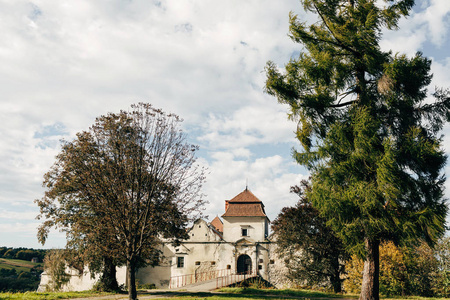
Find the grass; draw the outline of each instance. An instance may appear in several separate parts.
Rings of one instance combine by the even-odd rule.
[[[223,288],[218,290],[219,292],[232,294],[253,295],[265,295],[273,297],[274,296],[288,297],[301,298],[357,298],[357,295],[348,295],[329,293],[311,290],[287,289],[266,289],[246,288],[238,287],[236,288]]]
[[[139,291],[138,295],[140,299],[147,299],[151,296],[152,298],[178,300],[192,300],[196,299],[219,300],[233,299],[240,300],[263,300],[286,299],[337,299],[341,298],[350,299],[358,299],[357,295],[345,295],[308,290],[286,289],[261,289],[236,287],[238,288],[223,288],[214,293],[202,292],[195,293],[175,291]],[[49,292],[39,293],[35,292],[19,293],[0,293],[0,300],[13,299],[41,300],[46,299],[52,300],[57,299],[84,298],[92,298],[111,295],[110,299],[114,299],[118,297],[126,299],[126,294],[119,294],[85,291],[83,292]],[[381,297],[383,300],[443,300],[446,298],[429,298],[414,296],[406,297]]]
[[[18,299],[41,300],[50,300],[63,299],[93,297],[112,295],[114,295],[110,293],[106,293],[87,291],[82,292],[36,292],[14,293],[0,293],[0,300]]]
[[[10,259],[0,258],[0,270],[1,268],[8,269],[16,269],[17,274],[19,274],[22,272],[30,272],[31,268],[42,265],[42,263],[34,263],[30,261],[19,260],[15,259]]]

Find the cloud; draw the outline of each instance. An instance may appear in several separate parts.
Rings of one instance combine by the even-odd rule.
[[[208,154],[221,150],[231,153],[232,159],[222,158],[233,165],[245,164],[242,170],[257,164],[254,160],[266,157],[252,148],[275,141],[276,134],[287,139],[290,130],[281,108],[277,107],[276,101],[263,94],[264,77],[263,69],[267,60],[286,62],[297,46],[287,38],[289,11],[300,7],[296,0],[281,2],[264,0],[208,2],[198,0],[156,1],[82,0],[75,2],[65,0],[52,3],[40,0],[28,2],[11,1],[0,4],[0,60],[0,83],[2,87],[2,98],[0,102],[0,117],[2,121],[0,152],[0,204],[9,211],[15,211],[19,206],[37,210],[32,200],[42,197],[44,191],[41,185],[44,173],[48,171],[60,149],[60,139],[72,140],[77,132],[88,129],[97,116],[129,108],[130,103],[149,102],[165,111],[179,114],[185,121],[184,127],[192,129],[189,139],[203,142],[205,161],[213,166],[209,181],[226,186],[230,184],[211,178],[217,175],[223,180],[246,181],[239,173],[230,178],[215,167],[223,164]],[[215,127],[226,126],[215,139],[214,132],[205,127],[205,123]],[[2,233],[0,239],[13,244],[13,236]],[[16,217],[31,222],[32,213]],[[12,226],[0,220],[1,227],[8,231]],[[238,139],[231,137],[234,131],[239,131]],[[270,126],[265,124],[265,119],[274,123]],[[221,137],[225,140],[217,144]],[[221,189],[222,194],[229,192]]]
[[[206,208],[209,214],[223,214],[223,200],[233,197],[244,189],[247,178],[251,190],[263,201],[272,220],[281,207],[295,201],[295,196],[289,194],[289,187],[305,177],[306,171],[293,163],[289,151],[295,142],[294,136],[295,124],[286,120],[286,108],[264,93],[264,66],[269,59],[281,66],[302,48],[288,38],[288,13],[292,10],[299,14],[299,20],[310,23],[316,16],[303,13],[298,0],[279,1],[261,0],[238,1],[164,0],[102,0],[54,1],[35,0],[31,1],[5,1],[0,4],[0,83],[2,87],[0,143],[0,205],[7,211],[18,211],[24,207],[37,210],[32,200],[43,196],[42,175],[48,171],[60,149],[59,139],[72,140],[77,132],[88,129],[97,116],[129,108],[131,103],[148,102],[165,111],[178,114],[186,120],[183,125],[191,140],[201,144],[200,161],[211,170],[204,190],[212,204]],[[448,1],[430,1],[430,6],[418,11],[401,24],[402,30],[386,36],[385,45],[411,54],[430,41],[444,48],[448,33]],[[0,240],[15,246],[14,235],[6,233],[15,225],[9,218],[7,222],[0,221]],[[445,69],[449,64],[442,58],[433,70],[443,85],[449,82]],[[36,223],[30,214],[16,216],[25,222]],[[29,227],[17,225],[25,230],[36,230]]]
[[[225,200],[229,200],[244,190],[247,183],[249,188],[265,205],[267,214],[272,221],[283,206],[293,206],[297,200],[296,196],[289,193],[290,187],[299,183],[301,179],[306,179],[308,176],[302,173],[297,165],[296,173],[289,172],[292,165],[291,161],[278,155],[253,159],[242,159],[227,151],[228,152],[216,152],[212,154],[211,162],[203,161],[203,164],[208,167],[209,175],[204,186],[204,191],[207,196],[206,198],[210,203],[206,206],[205,215],[209,215],[211,221],[217,215],[221,216],[224,212]]]
[[[36,213],[33,211],[20,211],[22,212],[14,211],[10,211],[2,209],[0,211],[0,219],[11,219],[20,220],[29,219],[27,220],[33,219],[36,217]]]
[[[207,143],[208,148],[219,149],[229,149],[247,147],[251,145],[256,145],[274,143],[285,143],[293,140],[295,127],[295,123],[287,120],[286,112],[281,105],[277,106],[276,102],[272,99],[273,103],[267,102],[260,106],[244,106],[238,109],[229,116],[223,115],[209,114],[207,121],[203,125],[203,130],[204,134],[197,139],[201,142]]]
[[[430,91],[433,92],[435,87],[447,88],[450,87],[450,78],[449,74],[450,64],[450,56],[445,59],[440,61],[434,61],[432,65],[431,66],[431,70],[433,74],[433,81],[431,86],[430,87]]]
[[[383,33],[383,39],[380,43],[383,49],[387,50],[391,49],[395,52],[405,53],[412,56],[417,51],[422,50],[426,43],[431,43],[438,47],[442,47],[448,40],[448,31],[450,27],[450,1],[432,0],[422,6],[417,8],[416,12],[413,12],[409,17],[401,19],[399,23],[400,30],[394,31],[385,30]]]

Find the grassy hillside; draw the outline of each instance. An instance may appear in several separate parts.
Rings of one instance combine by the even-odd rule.
[[[40,280],[40,275],[43,270],[43,263],[35,263],[28,261],[16,259],[0,258],[0,291],[31,291],[36,290],[39,284]]]
[[[30,272],[32,268],[37,269],[42,268],[43,263],[34,263],[30,261],[27,261],[15,259],[0,258],[0,269],[16,269],[17,274],[19,274],[22,272]]]

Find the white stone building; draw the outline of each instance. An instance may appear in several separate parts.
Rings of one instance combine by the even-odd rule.
[[[170,288],[179,287],[197,281],[226,275],[239,273],[256,274],[278,286],[285,282],[279,272],[283,273],[284,265],[277,261],[273,250],[275,246],[268,238],[269,230],[269,220],[265,212],[263,203],[251,192],[247,188],[229,201],[225,201],[225,211],[221,219],[217,217],[209,223],[199,218],[188,231],[189,239],[184,241],[180,246],[175,247],[170,243],[163,244],[162,249],[164,258],[158,266],[142,268],[137,271],[136,278],[139,284],[154,284],[158,288]],[[96,281],[86,274],[80,276],[74,274],[65,290],[85,290],[91,288]],[[124,283],[125,268],[118,268],[118,277],[119,285]],[[44,273],[42,277],[40,289],[43,290],[49,279]]]

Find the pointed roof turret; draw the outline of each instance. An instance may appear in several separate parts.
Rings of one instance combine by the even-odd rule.
[[[236,202],[248,202],[252,203],[256,202],[258,203],[262,203],[262,201],[257,198],[247,187],[244,191],[235,196],[235,197],[228,201],[229,203]]]
[[[251,191],[246,188],[245,190],[230,200],[226,202],[226,212],[221,217],[267,217],[264,210],[264,206],[261,200],[258,199]]]

